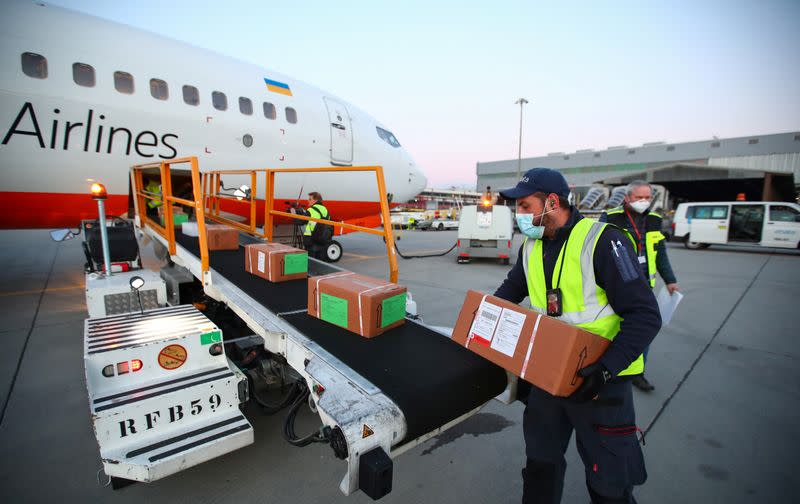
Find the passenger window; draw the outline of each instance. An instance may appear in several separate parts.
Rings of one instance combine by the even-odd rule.
[[[395,148],[400,147],[400,143],[392,133],[380,127],[376,127],[377,133],[380,138]],[[566,156],[565,159],[569,159]]]
[[[48,77],[47,61],[44,57],[38,54],[27,52],[21,54],[21,64],[24,74],[30,77],[44,79]]]
[[[263,109],[264,115],[267,119],[271,119],[272,120],[276,119],[276,109],[273,103],[265,102],[263,104]]]
[[[797,216],[800,215],[800,212],[793,208],[788,206],[778,205],[771,205],[769,212],[769,221],[792,222],[796,222]]]
[[[168,86],[166,82],[162,80],[158,79],[150,79],[150,89],[151,95],[155,98],[159,100],[168,100]]]
[[[241,97],[239,99],[239,108],[241,113],[245,115],[253,115],[253,109],[252,102],[249,98]]]
[[[286,107],[285,109],[285,113],[287,122],[293,124],[297,123],[297,114],[295,109],[291,107]]]
[[[184,103],[195,106],[199,105],[200,102],[199,97],[199,92],[197,88],[193,86],[188,85],[184,85],[182,89]]]
[[[728,208],[725,206],[716,206],[711,208],[711,219],[723,219],[727,218]]]
[[[728,207],[726,206],[718,206],[694,206],[690,216],[695,219],[727,219]]]
[[[134,83],[133,76],[128,73],[120,71],[116,71],[114,74],[114,85],[116,90],[121,93],[126,94],[133,94],[134,90]]]
[[[222,111],[227,110],[227,98],[225,94],[215,90],[212,94],[212,103],[215,109]]]
[[[87,64],[81,63],[75,63],[72,65],[73,71],[73,79],[76,84],[86,87],[95,87],[95,73],[93,67]]]

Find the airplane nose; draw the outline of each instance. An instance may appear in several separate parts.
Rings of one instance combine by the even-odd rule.
[[[423,172],[414,165],[410,167],[410,171],[409,175],[411,180],[411,187],[414,193],[412,197],[417,195],[423,191],[427,186],[427,178]]]

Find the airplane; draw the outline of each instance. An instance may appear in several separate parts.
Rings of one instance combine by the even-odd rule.
[[[389,128],[352,104],[311,85],[281,73],[122,24],[35,1],[12,0],[0,4],[0,225],[0,229],[74,227],[82,219],[95,218],[97,211],[88,191],[93,180],[103,182],[108,190],[107,213],[122,216],[130,207],[129,170],[132,165],[197,155],[201,170],[383,165],[387,190],[394,205],[412,199],[426,187],[426,177]],[[364,226],[380,225],[377,185],[372,173],[277,174],[274,209],[286,211],[286,203],[305,198],[307,192],[320,191],[333,219]],[[257,187],[256,198],[264,198],[264,187]]]

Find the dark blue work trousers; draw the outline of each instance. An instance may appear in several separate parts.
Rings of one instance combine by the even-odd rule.
[[[527,465],[523,472],[523,504],[556,504],[561,501],[566,467],[565,454],[574,429],[576,436],[577,449],[584,464],[588,490],[593,503],[635,503],[632,494],[633,486],[643,484],[647,477],[644,461],[636,430],[635,415],[630,381],[624,380],[605,385],[596,401],[577,403],[566,398],[556,397],[532,385],[524,413],[524,434],[526,445]]]

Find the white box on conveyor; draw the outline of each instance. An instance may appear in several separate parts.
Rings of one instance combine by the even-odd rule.
[[[198,237],[199,235],[197,222],[185,222],[181,227],[184,235],[195,237]]]

